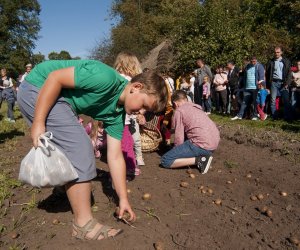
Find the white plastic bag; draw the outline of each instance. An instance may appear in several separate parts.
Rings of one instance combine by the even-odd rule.
[[[47,132],[39,137],[39,145],[36,149],[33,147],[21,162],[19,177],[20,181],[30,184],[36,187],[42,187],[63,185],[69,182],[78,178],[78,175],[71,163],[64,154],[64,153],[53,145],[50,140],[53,138],[53,134],[51,132]]]

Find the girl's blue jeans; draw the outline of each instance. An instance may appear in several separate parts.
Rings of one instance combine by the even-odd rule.
[[[211,155],[213,151],[207,150],[206,150],[193,144],[190,140],[186,140],[183,144],[176,146],[172,149],[163,155],[161,159],[161,165],[165,168],[170,168],[170,167],[176,159],[188,158]]]

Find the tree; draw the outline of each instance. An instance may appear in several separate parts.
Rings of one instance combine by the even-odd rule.
[[[38,64],[44,61],[45,61],[45,56],[43,55],[39,52],[38,54],[33,54],[32,57],[31,61],[33,64],[34,65]]]
[[[59,53],[55,52],[54,51],[48,54],[49,61],[50,60],[67,60],[76,59],[76,60],[80,59],[80,57],[72,58],[69,52],[64,50]]]
[[[134,53],[141,59],[153,48],[167,39],[172,41],[174,54],[174,71],[180,73],[184,71],[191,71],[195,66],[195,60],[200,57],[213,67],[219,64],[224,64],[229,60],[235,61],[237,65],[242,66],[245,58],[255,54],[261,63],[265,63],[273,53],[274,47],[278,45],[282,46],[287,56],[293,59],[300,58],[300,14],[300,0],[204,0],[159,0],[155,1],[147,0],[114,0],[112,7],[112,17],[119,21],[112,29],[110,39],[104,43],[99,43],[93,52],[99,54],[110,61],[121,51],[128,50]]]
[[[32,52],[35,46],[35,42],[38,38],[38,33],[40,29],[40,21],[38,17],[40,10],[40,6],[37,0],[24,0],[20,1],[16,0],[0,0],[0,41],[1,39],[0,48],[0,62],[2,67],[6,67],[13,77],[17,77],[19,72],[24,71],[24,65],[30,61]]]
[[[189,10],[197,8],[199,4],[197,0],[159,0],[155,1],[149,0],[113,0],[111,17],[119,22],[112,28],[109,42],[100,42],[92,52],[105,52],[107,58],[114,58],[120,51],[130,51],[137,55],[140,58],[144,58],[151,49],[172,35],[172,33],[176,33],[176,29],[184,19],[188,17]]]

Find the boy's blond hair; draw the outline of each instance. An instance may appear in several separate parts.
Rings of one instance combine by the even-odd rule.
[[[138,74],[142,73],[142,69],[139,61],[135,55],[131,53],[125,52],[120,52],[117,56],[117,57],[114,63],[114,67],[118,72],[127,76],[130,76],[131,78]]]
[[[155,102],[152,112],[160,112],[164,110],[165,110],[168,100],[168,91],[164,79],[152,70],[149,70],[149,71],[139,74],[132,78],[131,83],[135,83],[137,82],[141,83],[145,86],[144,87],[141,92],[147,93],[147,94],[155,96],[156,100],[156,104]]]

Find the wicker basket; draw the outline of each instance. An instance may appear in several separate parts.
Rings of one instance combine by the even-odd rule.
[[[162,137],[160,132],[158,128],[150,122],[147,122],[140,130],[141,140],[142,152],[151,152],[157,150],[161,141],[162,141]]]

